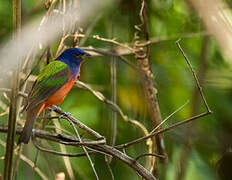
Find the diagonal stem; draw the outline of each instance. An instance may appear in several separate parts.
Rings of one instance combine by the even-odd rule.
[[[188,58],[184,52],[180,44],[180,40],[182,39],[180,39],[176,41],[176,43],[183,56],[187,63],[193,75],[196,85],[197,86],[202,99],[208,113],[212,113],[212,112],[209,107],[206,100],[202,90],[202,88],[200,84],[196,74]]]
[[[93,163],[90,157],[88,152],[85,147],[86,146],[82,146],[83,149],[86,154],[87,157],[90,163],[94,173],[97,180],[99,180],[99,178]],[[75,127],[74,123],[70,120],[68,118],[68,120],[73,128],[77,136],[77,137],[82,144],[82,140],[76,128]]]

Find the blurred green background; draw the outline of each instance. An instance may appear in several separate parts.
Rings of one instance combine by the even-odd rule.
[[[162,117],[166,117],[188,100],[191,101],[187,106],[164,124],[165,127],[201,112],[205,111],[202,101],[199,97],[199,93],[195,94],[195,85],[193,77],[175,43],[178,38],[182,37],[181,43],[195,70],[199,76],[208,103],[214,114],[197,120],[193,123],[188,124],[164,133],[164,138],[169,161],[165,164],[159,164],[159,179],[169,180],[176,179],[193,180],[200,179],[209,180],[216,179],[216,173],[222,171],[224,175],[226,170],[222,169],[223,156],[230,153],[232,133],[232,70],[227,58],[222,55],[214,37],[201,34],[206,31],[200,18],[194,10],[187,2],[179,0],[152,0],[147,2],[151,38],[165,37],[167,39],[151,44],[151,54],[152,68],[155,79],[155,84],[158,90],[158,96]],[[139,18],[140,0],[119,0],[111,2],[109,7],[96,14],[99,18],[90,35],[97,35],[107,38],[115,38],[122,43],[128,43],[133,42],[135,29],[134,25],[140,23]],[[112,132],[112,112],[108,105],[101,102],[88,91],[77,88],[73,88],[61,106],[63,110],[71,113],[75,117],[107,138],[107,142],[111,144]],[[115,58],[117,66],[117,103],[128,116],[138,120],[146,126],[149,131],[151,130],[151,122],[149,118],[146,102],[138,73],[119,59]],[[88,59],[82,66],[80,80],[89,84],[95,89],[103,93],[107,98],[111,100],[111,89],[110,62],[112,58],[108,56],[95,56]],[[36,166],[50,179],[54,179],[57,173],[64,172],[66,179],[70,179],[62,157],[39,152]],[[1,47],[12,35],[12,8],[11,1],[0,1],[0,39]],[[23,0],[22,5],[22,24],[26,24],[37,18],[41,18],[46,11],[44,7],[44,1],[32,0]],[[116,144],[124,143],[144,135],[139,129],[124,121],[118,115],[117,120],[117,133]],[[89,163],[86,157],[70,158],[74,179],[83,180],[95,178]],[[110,165],[116,180],[133,179],[141,179],[133,170],[117,159],[113,159]],[[100,179],[112,179],[103,155],[91,155]],[[24,162],[20,160],[18,179],[41,179],[33,169]],[[125,149],[127,154],[134,158],[147,150],[145,143],[140,143]],[[98,48],[110,49],[114,47],[111,43],[103,42],[89,37],[83,46],[92,46]],[[37,152],[36,148],[31,143],[24,147],[23,153],[34,162]],[[4,147],[0,145],[0,175],[3,171],[4,163]],[[59,145],[44,141],[42,145],[60,151]],[[46,63],[45,57],[40,63],[33,75],[37,75],[39,71]],[[65,120],[61,120],[62,127],[72,132],[72,128]],[[0,125],[6,125],[8,114],[0,116]],[[67,152],[73,153],[80,152],[80,148],[67,147]],[[59,40],[51,44],[51,50],[55,54]],[[84,32],[95,19],[91,17],[83,28]],[[131,62],[136,64],[136,60],[133,55],[125,55]],[[1,101],[7,105],[8,101],[1,94]],[[0,134],[0,139],[6,141],[6,134]],[[145,157],[139,160],[141,164],[145,165]],[[183,177],[180,173],[180,167],[184,167]],[[225,168],[232,167],[231,160]],[[38,120],[38,128],[42,122]],[[49,126],[54,124],[50,121]],[[2,108],[0,112],[4,112]]]

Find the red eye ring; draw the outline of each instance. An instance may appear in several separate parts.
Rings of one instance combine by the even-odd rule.
[[[73,56],[76,58],[80,58],[81,57],[80,54],[76,53],[75,52]]]

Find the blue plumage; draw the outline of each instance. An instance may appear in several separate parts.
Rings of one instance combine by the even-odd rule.
[[[82,57],[86,56],[90,56],[90,54],[79,48],[72,48],[65,50],[61,55],[56,58],[56,60],[61,61],[69,65],[69,66],[72,70],[74,76],[76,76],[76,75],[79,71],[79,67],[82,60]]]

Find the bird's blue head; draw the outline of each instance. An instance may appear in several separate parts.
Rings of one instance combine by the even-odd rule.
[[[74,74],[78,73],[79,72],[79,68],[82,61],[86,56],[90,56],[90,54],[79,48],[70,48],[68,49],[67,49],[56,58],[56,60],[61,61],[69,65],[71,69],[72,69]]]

